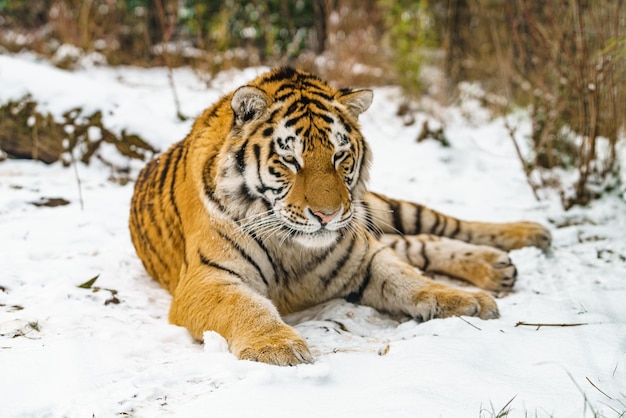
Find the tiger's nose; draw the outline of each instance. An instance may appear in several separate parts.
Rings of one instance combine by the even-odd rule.
[[[338,209],[331,213],[329,213],[321,211],[315,211],[311,210],[311,213],[319,220],[323,227],[324,226],[326,225],[339,214],[339,209]]]

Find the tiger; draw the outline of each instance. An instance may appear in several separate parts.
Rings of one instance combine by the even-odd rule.
[[[547,250],[552,239],[548,228],[533,222],[486,223],[461,220],[416,203],[396,199],[367,190],[372,151],[361,132],[358,117],[372,104],[372,89],[336,88],[312,73],[288,67],[279,67],[263,74],[221,98],[195,120],[188,135],[144,166],[137,178],[130,206],[129,226],[133,245],[148,274],[172,294],[168,321],[186,328],[194,339],[202,342],[205,331],[213,331],[224,337],[236,358],[287,367],[315,361],[305,340],[297,330],[285,322],[283,316],[337,298],[419,321],[453,316],[474,316],[484,319],[499,318],[498,307],[491,293],[511,290],[518,273],[507,251],[531,245]],[[462,279],[484,290],[467,290],[432,279],[433,272]]]

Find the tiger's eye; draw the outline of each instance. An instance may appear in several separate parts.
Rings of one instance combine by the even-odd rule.
[[[343,151],[338,151],[333,157],[333,161],[335,165],[339,164],[341,161],[347,157],[347,152]]]

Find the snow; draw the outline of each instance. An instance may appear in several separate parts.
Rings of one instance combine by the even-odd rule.
[[[608,195],[588,207],[563,212],[557,198],[548,194],[538,203],[527,185],[502,119],[486,119],[483,109],[476,109],[476,120],[467,119],[468,105],[439,110],[452,146],[445,149],[433,141],[414,142],[422,121],[406,127],[396,113],[399,92],[395,87],[376,88],[373,106],[361,117],[362,128],[375,153],[370,188],[397,197],[416,200],[462,218],[501,221],[528,219],[549,225],[555,238],[551,255],[530,247],[510,253],[520,272],[515,291],[498,299],[502,318],[487,321],[456,317],[418,324],[337,299],[285,318],[304,335],[317,361],[313,364],[287,368],[236,360],[220,335],[207,331],[204,344],[193,342],[186,330],[167,323],[170,295],[146,275],[130,241],[127,222],[133,183],[123,186],[107,181],[110,169],[96,163],[78,166],[84,205],[81,211],[76,173],[71,169],[29,161],[6,160],[0,164],[0,417],[107,417],[111,416],[252,417],[494,417],[504,409],[512,417],[620,417],[626,409],[626,203],[617,196]],[[57,69],[29,54],[0,55],[0,103],[29,93],[55,116],[80,105],[87,113],[102,109],[105,126],[115,131],[137,133],[161,149],[184,137],[193,121],[178,122],[172,94],[164,69],[86,67],[73,73]],[[188,69],[176,70],[174,76],[184,115],[197,115],[220,96],[264,71],[263,67],[219,74],[209,85]],[[71,202],[68,206],[38,207],[30,204],[42,198],[63,197]],[[91,290],[78,286],[97,276]],[[517,325],[520,321],[529,324],[567,324],[571,326]],[[134,176],[142,163],[132,162]]]

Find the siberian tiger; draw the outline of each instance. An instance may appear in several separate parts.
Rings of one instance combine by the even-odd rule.
[[[335,89],[312,74],[286,67],[268,72],[220,99],[196,120],[188,136],[145,166],[137,180],[131,205],[130,228],[133,244],[148,273],[173,295],[169,316],[170,322],[186,327],[194,338],[202,340],[204,331],[213,330],[224,336],[236,357],[279,365],[293,365],[313,361],[306,343],[296,330],[284,323],[280,316],[338,297],[396,314],[404,314],[421,322],[436,317],[467,315],[488,319],[499,317],[495,301],[486,291],[468,292],[429,279],[424,272],[437,272],[461,278],[481,288],[494,291],[509,290],[516,280],[516,270],[505,251],[529,245],[548,248],[551,239],[548,230],[534,222],[496,223],[468,222],[447,216],[420,205],[369,192],[366,185],[371,151],[359,128],[357,117],[369,107],[373,98],[372,90]]]

